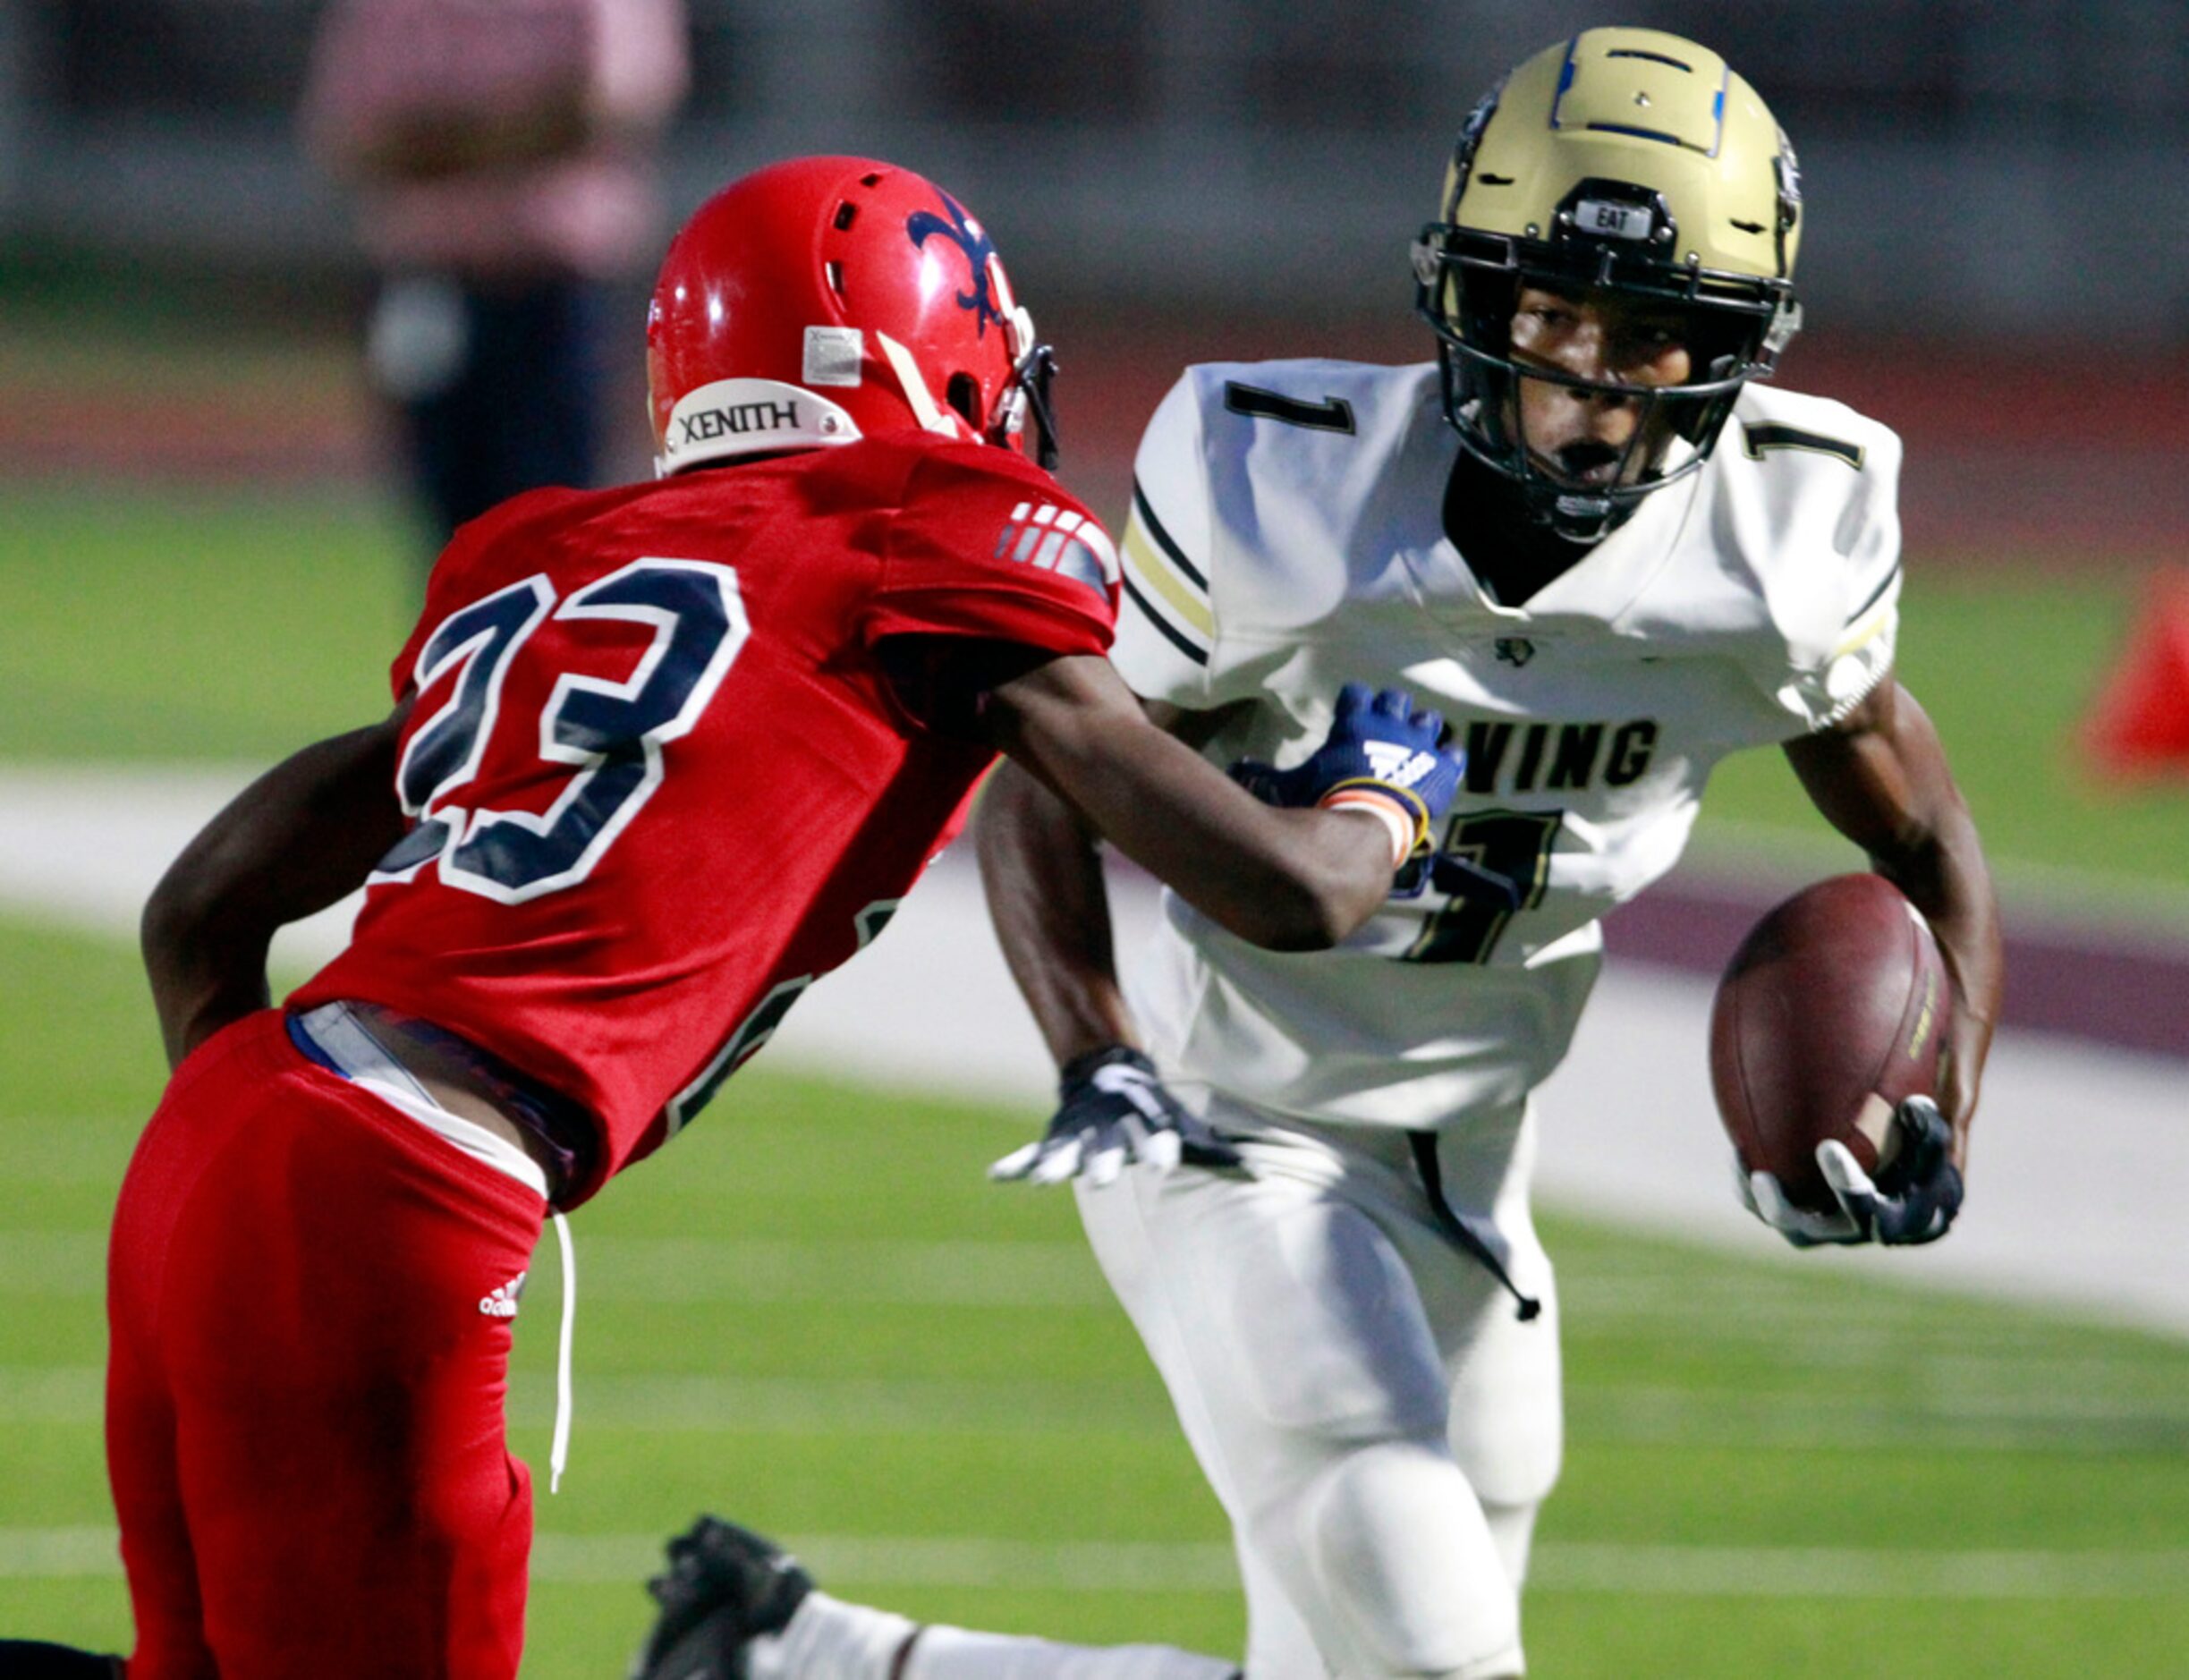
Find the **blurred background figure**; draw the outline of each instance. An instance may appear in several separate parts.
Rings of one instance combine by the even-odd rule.
[[[590,486],[602,474],[604,395],[608,386],[618,283],[651,267],[661,228],[651,152],[687,89],[690,72],[683,0],[336,0],[322,15],[301,110],[306,141],[316,158],[355,191],[359,236],[379,276],[365,346],[370,379],[397,416],[403,460],[437,550],[457,526],[517,492],[546,484]]]

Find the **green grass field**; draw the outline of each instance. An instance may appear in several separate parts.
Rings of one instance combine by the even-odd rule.
[[[1101,1640],[1149,1637],[1234,1651],[1241,1631],[1219,1516],[1173,1427],[1158,1385],[1085,1253],[1065,1198],[988,1188],[980,1170],[1031,1118],[773,1075],[744,1073],[700,1127],[576,1220],[581,1278],[574,1465],[561,1496],[542,1501],[529,1676],[611,1676],[645,1620],[638,1586],[658,1538],[709,1506],[797,1540],[829,1585],[925,1616]],[[1564,1484],[1547,1512],[1528,1608],[1537,1673],[1557,1676],[2162,1675],[2189,1641],[2189,1346],[2000,1307],[1820,1277],[1769,1252],[1743,1262],[1553,1219],[1547,1235],[1564,1277],[1572,1447]],[[132,959],[118,945],[0,924],[0,1143],[12,1165],[0,1242],[0,1628],[112,1645],[127,1633],[98,1443],[102,1233],[118,1175],[160,1073]],[[521,1454],[544,1466],[551,1413],[556,1277],[548,1244],[521,1321],[512,1427]]]
[[[1066,1198],[988,1188],[980,1168],[1039,1119],[784,1077],[760,1061],[685,1139],[579,1218],[578,1429],[564,1492],[545,1498],[556,1277],[549,1243],[521,1321],[512,1433],[543,1480],[528,1676],[615,1676],[645,1621],[639,1585],[659,1537],[708,1506],[795,1540],[829,1586],[920,1615],[1090,1639],[1158,1639],[1233,1652],[1241,1632],[1220,1519],[1170,1421],[1159,1385],[1085,1254]],[[1569,1465],[1545,1518],[1527,1609],[1534,1670],[1544,1676],[2151,1676],[2182,1672],[2189,1637],[2189,1345],[2036,1312],[1811,1272],[1758,1235],[1754,1260],[1735,1260],[1555,1218],[1546,1235],[1562,1269],[1569,1379]],[[386,508],[357,496],[11,492],[0,675],[17,703],[0,759],[259,759],[374,713],[411,585]],[[0,1631],[114,1646],[128,1633],[98,1446],[103,1230],[123,1162],[161,1078],[148,1006],[127,947],[12,917],[0,930]],[[1995,850],[2032,864],[2078,868],[2093,824],[2108,835],[2108,870],[2188,883],[2189,798],[2117,799],[2080,782],[2063,742],[2131,605],[2117,588],[1964,574],[1912,587],[1904,645],[1908,681],[1931,702]],[[1714,792],[1742,825],[1813,825],[1778,768],[1761,754]]]

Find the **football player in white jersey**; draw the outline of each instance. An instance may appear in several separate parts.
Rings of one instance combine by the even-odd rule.
[[[1949,1226],[2003,972],[1995,900],[1975,833],[1930,723],[1893,675],[1900,566],[1895,435],[1843,404],[1761,386],[1800,324],[1791,278],[1803,215],[1795,157],[1757,93],[1708,48],[1654,30],[1591,30],[1523,64],[1472,115],[1413,257],[1418,304],[1438,340],[1436,362],[1396,369],[1318,360],[1191,368],[1153,416],[1139,454],[1116,665],[1157,717],[1272,797],[1327,729],[1342,683],[1407,689],[1451,719],[1468,764],[1435,854],[1421,857],[1381,914],[1335,951],[1294,955],[1250,948],[1168,895],[1154,946],[1118,984],[1098,855],[1079,819],[1034,780],[1005,765],[984,802],[980,855],[1001,941],[1062,1072],[1064,1101],[1045,1138],[997,1165],[1002,1176],[1077,1181],[1083,1223],[1231,1519],[1247,1596],[1249,1680],[1495,1679],[1524,1672],[1518,1605],[1534,1521],[1561,1460],[1560,1379],[1554,1278],[1529,1218],[1533,1090],[1561,1060],[1599,964],[1599,918],[1675,863],[1712,765],[1738,748],[1778,744],[1817,805],[1929,918],[1956,982],[1947,1067],[1936,1098],[1904,1104],[1898,1171],[1872,1184],[1849,1158],[1827,1164],[1840,1205],[1828,1217],[1792,1205],[1761,1175],[1737,1186],[1751,1208],[1795,1242],[1930,1242]],[[775,1581],[765,1541],[717,1523],[677,1543],[654,1651],[708,1624],[760,1680],[1212,1680],[1230,1665],[1156,1648],[1099,1651],[914,1625],[804,1590],[756,1595],[737,1581]]]

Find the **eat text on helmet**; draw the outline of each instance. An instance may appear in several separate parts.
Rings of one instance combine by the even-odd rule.
[[[776,163],[734,182],[701,205],[670,243],[651,298],[648,327],[649,394],[659,474],[752,454],[844,445],[873,432],[911,428],[1033,454],[1045,469],[1056,461],[1048,387],[1054,366],[983,227],[954,197],[916,173],[873,159],[818,156]]]
[[[1468,120],[1446,174],[1439,219],[1425,225],[1413,249],[1417,307],[1439,336],[1446,412],[1468,453],[1515,485],[1536,519],[1577,542],[1597,541],[1629,515],[1643,497],[1701,469],[1747,378],[1768,377],[1801,322],[1791,279],[1800,229],[1800,178],[1793,149],[1756,91],[1707,47],[1658,30],[1597,28],[1530,57],[1481,100]],[[1523,284],[1578,295],[1608,293],[1681,311],[1692,365],[1701,376],[1685,384],[1644,386],[1582,378],[1514,360],[1510,323]],[[1609,484],[1580,486],[1563,480],[1530,450],[1518,401],[1523,377],[1636,403],[1639,420]]]

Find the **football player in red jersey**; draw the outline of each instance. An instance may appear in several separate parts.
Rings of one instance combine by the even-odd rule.
[[[144,948],[174,1076],[123,1184],[110,1259],[109,1459],[137,1626],[135,1676],[510,1676],[517,1670],[530,1515],[529,1479],[505,1449],[501,1405],[515,1300],[547,1211],[573,1208],[687,1123],[810,983],[871,939],[942,844],[999,748],[1227,929],[1276,947],[1326,946],[1374,912],[1459,774],[1404,696],[1353,694],[1277,808],[1258,801],[1150,724],[1107,666],[1117,563],[1102,529],[1045,471],[1048,361],[980,225],[927,180],[869,160],[813,157],[759,171],[703,206],[667,253],[648,327],[658,481],[601,492],[530,492],[461,530],[434,571],[422,618],[392,668],[395,707],[386,721],[307,749],[259,780],[191,843],[147,908]],[[367,886],[352,946],[278,1009],[268,1007],[265,957],[275,929]]]

